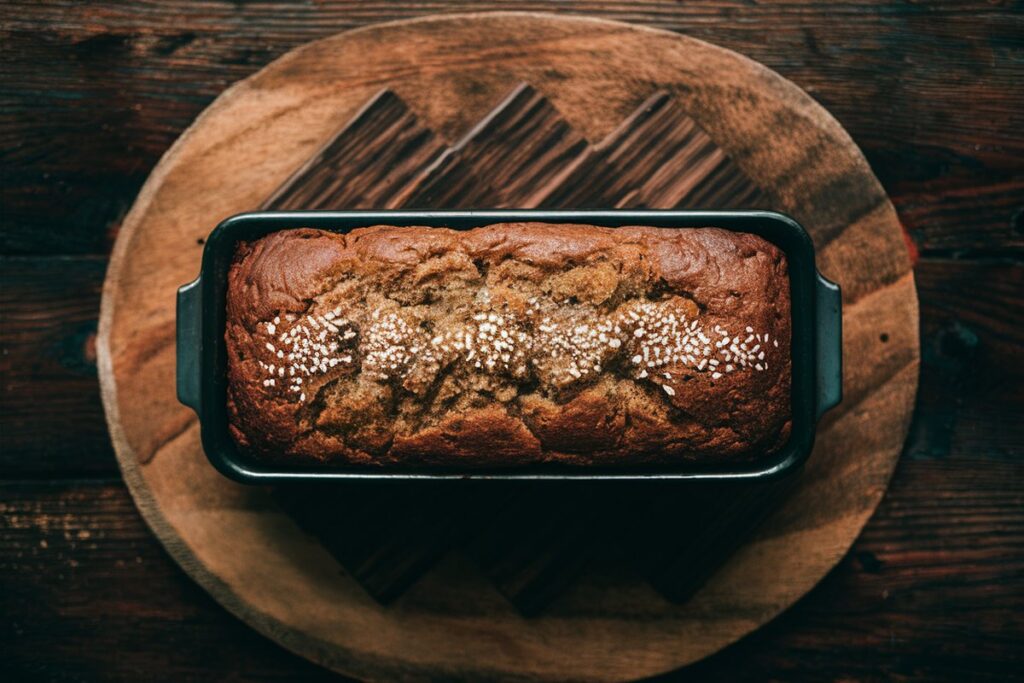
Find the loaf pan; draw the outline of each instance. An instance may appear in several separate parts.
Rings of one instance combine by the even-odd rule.
[[[199,278],[177,290],[177,390],[179,401],[194,409],[200,418],[202,444],[211,463],[226,476],[245,483],[268,483],[303,480],[410,480],[414,479],[577,480],[746,480],[776,479],[798,471],[811,451],[818,418],[841,401],[841,304],[839,287],[817,273],[813,244],[804,229],[794,220],[780,213],[761,211],[508,211],[261,212],[237,215],[220,223],[206,241]],[[344,233],[360,227],[378,225],[442,227],[468,229],[496,223],[525,221],[586,224],[611,227],[642,225],[658,227],[714,227],[759,235],[785,251],[788,260],[792,308],[792,425],[790,441],[776,453],[749,462],[709,464],[682,463],[677,467],[601,470],[587,468],[554,470],[536,466],[515,470],[436,471],[388,469],[372,470],[341,466],[298,466],[290,468],[252,458],[238,450],[228,431],[225,331],[227,274],[238,242],[253,240],[275,231],[305,227]]]

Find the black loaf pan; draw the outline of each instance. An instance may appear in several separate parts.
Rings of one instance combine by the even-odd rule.
[[[237,215],[222,222],[206,240],[199,278],[177,290],[177,390],[179,401],[195,409],[200,419],[203,448],[212,464],[227,477],[246,483],[262,484],[309,480],[434,480],[457,479],[496,480],[706,480],[736,481],[775,480],[799,471],[811,450],[818,418],[842,400],[841,301],[839,286],[823,278],[816,269],[814,247],[807,233],[796,221],[780,213],[761,211],[559,211],[513,210],[487,211],[262,212]],[[792,304],[792,427],[790,441],[774,455],[743,463],[696,464],[640,469],[547,469],[534,466],[516,470],[433,471],[319,466],[286,467],[249,457],[238,450],[228,431],[225,329],[227,275],[238,242],[256,239],[275,231],[298,228],[315,228],[342,233],[371,225],[424,226],[469,229],[496,223],[525,221],[586,224],[611,227],[638,225],[661,227],[713,227],[759,235],[782,249],[787,254]]]

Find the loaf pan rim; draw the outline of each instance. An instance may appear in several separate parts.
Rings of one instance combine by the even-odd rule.
[[[382,211],[269,211],[238,214],[221,222],[205,241],[199,278],[179,288],[177,329],[178,347],[178,388],[180,401],[196,410],[200,420],[202,445],[210,462],[225,475],[239,482],[256,484],[317,480],[517,480],[525,481],[714,480],[773,480],[797,472],[808,458],[814,442],[818,410],[816,398],[820,384],[821,342],[816,316],[819,281],[829,284],[816,269],[813,242],[800,224],[787,215],[772,211],[578,210]],[[572,223],[612,227],[633,226],[714,228],[757,234],[781,248],[787,255],[791,290],[792,422],[789,442],[773,455],[747,462],[693,463],[654,467],[540,469],[536,466],[502,470],[359,469],[341,466],[306,466],[290,468],[276,462],[265,462],[239,453],[228,431],[226,404],[226,355],[224,335],[226,276],[238,240],[249,240],[284,229],[315,228],[338,232],[374,225],[446,227],[464,229],[506,222]]]

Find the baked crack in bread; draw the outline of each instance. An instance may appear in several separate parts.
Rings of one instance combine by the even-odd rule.
[[[342,234],[310,229],[284,230],[238,246],[228,277],[226,330],[230,432],[243,452],[278,461],[409,468],[509,468],[546,463],[598,467],[749,460],[775,452],[786,443],[790,430],[790,294],[785,253],[760,237],[713,228],[603,227],[539,223],[506,223],[465,231],[438,228],[376,226]]]

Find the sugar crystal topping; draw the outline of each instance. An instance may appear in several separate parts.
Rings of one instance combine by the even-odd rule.
[[[284,325],[280,316],[258,325],[273,341],[265,342],[265,347],[270,354],[269,361],[259,360],[259,366],[269,375],[261,381],[265,388],[280,386],[293,394],[298,394],[301,402],[307,398],[302,386],[306,379],[327,373],[338,366],[352,366],[358,336],[350,322],[340,317],[340,307],[322,315],[310,315],[297,319],[293,315],[286,316],[287,323],[293,323],[276,337],[278,329]]]
[[[543,309],[536,299],[531,299],[524,315],[504,310],[479,310],[468,313],[460,325],[447,325],[445,331],[434,331],[432,325],[401,309],[344,315],[340,307],[321,314],[279,316],[259,324],[257,330],[265,335],[262,386],[268,390],[279,388],[305,402],[310,380],[356,370],[379,382],[406,378],[418,367],[462,367],[471,372],[501,374],[520,381],[537,372],[560,387],[591,379],[614,366],[621,375],[658,384],[668,397],[674,397],[684,375],[708,374],[712,382],[737,371],[763,372],[769,368],[768,349],[779,349],[779,341],[748,326],[736,333],[717,325],[706,326],[697,318],[688,318],[672,306],[646,301],[632,302],[609,314],[594,313],[592,319],[560,319],[558,308]]]

